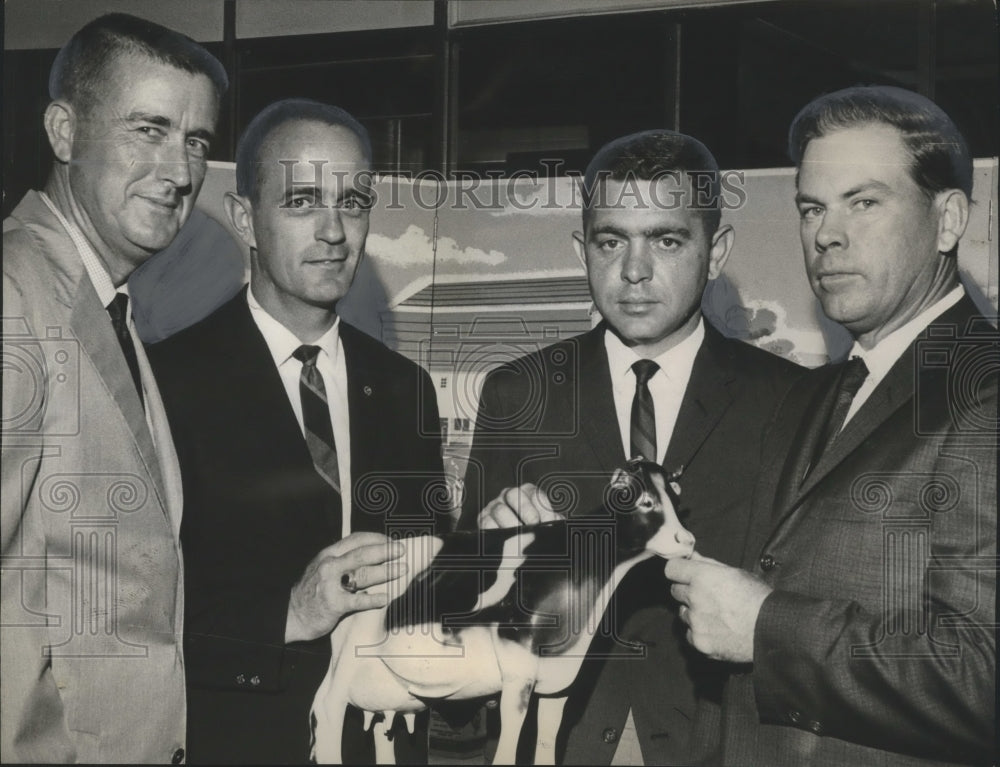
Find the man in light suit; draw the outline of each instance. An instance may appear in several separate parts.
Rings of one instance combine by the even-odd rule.
[[[43,121],[55,158],[44,192],[30,191],[4,223],[3,295],[2,624],[2,759],[11,762],[179,762],[184,760],[185,712],[182,648],[183,591],[179,540],[181,489],[177,462],[158,389],[129,315],[125,282],[134,268],[170,243],[190,213],[205,176],[208,152],[227,78],[221,65],[202,47],[176,32],[131,16],[112,13],[80,29],[57,56],[50,77],[50,102]]]
[[[799,371],[795,364],[724,336],[704,321],[699,307],[706,283],[721,273],[732,246],[734,229],[721,223],[721,181],[717,164],[708,149],[694,138],[662,129],[630,135],[609,143],[595,155],[584,177],[583,231],[574,234],[574,244],[586,268],[591,294],[604,321],[589,332],[548,347],[494,370],[484,384],[466,484],[463,525],[502,526],[545,519],[554,513],[582,518],[600,509],[608,478],[629,456],[640,453],[672,470],[681,470],[682,518],[703,552],[737,563],[748,526],[746,496],[756,477],[760,436],[774,407]],[[611,630],[599,631],[566,708],[557,755],[567,763],[690,763],[698,757],[698,745],[688,737],[697,698],[718,701],[722,680],[715,667],[685,647],[660,565],[651,560],[635,567],[618,587],[609,610]],[[645,358],[659,364],[645,385],[654,407],[649,432],[637,445],[632,411],[639,395],[635,365]]]
[[[665,568],[694,646],[711,657],[743,664],[725,689],[720,757],[724,764],[865,765],[988,764],[995,759],[995,654],[998,334],[976,310],[957,278],[956,249],[966,227],[973,166],[964,140],[948,116],[925,97],[894,87],[856,87],[823,96],[803,108],[790,129],[790,153],[797,166],[797,200],[807,276],[827,315],[845,326],[855,338],[851,361],[815,370],[792,387],[764,447],[765,464],[755,498],[754,523],[741,570],[710,561],[670,561]]]
[[[232,225],[251,249],[251,285],[207,318],[150,349],[180,456],[185,498],[182,535],[187,575],[186,655],[188,662],[190,760],[205,763],[303,763],[310,757],[310,705],[330,662],[330,632],[347,612],[385,605],[385,598],[356,591],[383,583],[400,571],[399,547],[385,536],[441,529],[448,521],[437,404],[429,377],[421,368],[337,318],[337,304],[350,287],[363,254],[372,202],[371,147],[366,129],[342,109],[313,101],[292,99],[267,106],[248,126],[237,148],[237,193],[227,195],[226,206]],[[347,762],[373,761],[373,743],[355,710],[344,727]],[[415,737],[399,725],[394,737],[399,761],[426,761],[426,714]]]

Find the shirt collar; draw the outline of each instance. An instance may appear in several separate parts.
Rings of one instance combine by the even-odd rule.
[[[39,192],[40,197],[67,232],[81,259],[90,280],[93,285],[102,304],[106,308],[112,301],[118,291],[128,295],[127,282],[116,289],[107,270],[80,229],[63,214],[45,192]]]
[[[705,336],[704,321],[700,316],[696,327],[686,338],[653,359],[668,379],[687,380],[689,375],[681,375],[681,371],[689,371],[693,366],[695,358]],[[634,363],[642,358],[631,348],[625,345],[615,333],[608,328],[605,332],[605,345],[613,378],[618,378],[631,374],[631,368]]]
[[[905,324],[888,335],[872,348],[865,350],[856,339],[848,356],[861,358],[867,366],[869,377],[873,382],[878,382],[886,375],[895,363],[923,330],[939,316],[957,303],[965,294],[964,288],[959,284],[952,291]]]
[[[262,334],[277,367],[280,367],[291,358],[293,353],[303,342],[298,339],[296,335],[271,315],[262,307],[253,294],[252,289],[248,288],[247,299],[251,313]],[[339,315],[332,326],[318,339],[311,344],[320,348],[334,364],[337,360],[339,344]]]

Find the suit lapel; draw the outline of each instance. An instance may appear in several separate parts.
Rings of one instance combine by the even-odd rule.
[[[166,508],[172,522],[175,535],[179,543],[180,528],[183,506],[183,482],[179,462],[164,405],[153,373],[142,343],[137,341],[136,348],[145,394],[145,399],[148,416],[147,423],[150,427],[165,494]]]
[[[664,467],[668,470],[677,470],[690,463],[733,400],[732,386],[736,377],[726,351],[723,337],[705,322],[705,338],[696,356],[689,381],[684,394],[674,429],[665,454]]]
[[[787,530],[803,502],[831,472],[894,413],[912,397],[912,350],[907,350],[820,458],[803,482],[802,477],[816,448],[816,441],[821,433],[836,394],[839,371],[831,371],[805,411],[798,434],[788,454],[776,491],[773,509],[777,523],[767,545],[773,545]]]
[[[791,444],[777,485],[773,511],[783,517],[800,496],[803,478],[810,467],[811,458],[816,453],[817,445],[835,402],[841,365],[822,370],[823,380],[808,397],[808,406],[797,413],[796,419],[788,425],[792,426],[783,434],[776,434],[779,440],[778,444]]]
[[[977,314],[974,304],[966,295],[956,305],[945,312],[930,325],[949,329],[943,334],[925,329],[897,360],[888,373],[822,456],[801,489],[800,495],[805,495],[862,443],[898,409],[911,403],[916,389],[915,370],[924,370],[916,355],[916,343],[922,339],[926,342],[933,342],[935,338],[942,338],[946,347],[949,340],[963,334],[970,319]],[[923,374],[932,376],[936,372],[940,371],[940,367],[930,366]],[[940,404],[933,398],[927,396],[925,406],[933,407]]]
[[[913,362],[913,350],[910,346],[893,366],[889,372],[822,455],[802,486],[799,495],[805,496],[893,414],[897,410],[912,399],[914,389]]]
[[[89,279],[82,276],[72,305],[71,328],[80,343],[82,351],[89,357],[97,372],[123,416],[132,435],[142,461],[152,480],[164,512],[169,514],[169,506],[164,487],[158,458],[142,405],[108,317]]]
[[[364,351],[364,340],[358,337],[361,332],[341,319],[339,332],[345,356],[350,437],[350,467],[352,495],[358,486],[359,479],[375,468],[375,462],[372,452],[378,449],[378,441],[373,439],[372,430],[384,421],[384,414],[387,407],[391,407],[391,392],[371,360]],[[360,513],[359,504],[351,503],[351,531],[381,531],[381,523],[377,523],[376,515]]]
[[[312,459],[272,355],[263,336],[251,315],[245,288],[220,310],[213,348],[219,355],[219,370],[229,375],[227,388],[239,393],[241,404],[253,417],[255,431],[270,435],[283,450],[290,450],[298,454],[296,458],[311,463]]]
[[[611,377],[604,339],[605,326],[603,322],[580,338],[578,349],[580,356],[580,386],[578,387],[581,431],[594,454],[601,469],[609,473],[622,464],[626,457],[615,408]]]

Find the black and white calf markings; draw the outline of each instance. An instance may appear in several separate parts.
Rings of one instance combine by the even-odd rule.
[[[333,653],[330,668],[315,697],[312,710],[313,756],[319,763],[340,763],[343,722],[348,703],[365,712],[365,728],[374,723],[377,762],[394,763],[394,752],[386,732],[399,712],[412,733],[413,717],[435,699],[466,699],[500,693],[501,733],[494,763],[512,764],[531,693],[540,695],[535,764],[552,764],[567,689],[574,680],[614,590],[629,569],[649,557],[689,557],[695,540],[677,518],[676,480],[657,465],[634,458],[610,478],[602,507],[587,517],[532,526],[405,538],[407,574],[389,585],[390,601],[386,608],[356,613],[342,620],[332,634]]]

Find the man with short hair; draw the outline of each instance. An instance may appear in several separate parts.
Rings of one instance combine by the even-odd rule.
[[[672,471],[679,470],[684,525],[696,536],[698,550],[735,563],[739,559],[748,522],[746,500],[757,474],[759,437],[772,410],[799,370],[777,356],[723,336],[703,320],[699,305],[707,282],[721,274],[733,243],[733,228],[721,222],[721,179],[714,156],[695,138],[663,129],[624,136],[604,146],[590,162],[583,180],[583,231],[573,234],[573,243],[585,267],[591,294],[603,321],[588,333],[555,344],[492,371],[484,384],[466,484],[464,526],[507,526],[549,519],[554,513],[580,519],[600,511],[608,478],[627,458],[640,454]],[[697,698],[718,701],[722,682],[716,668],[685,648],[660,564],[650,560],[633,568],[617,589],[607,613],[613,630],[600,629],[569,697],[556,757],[567,763],[687,764],[700,757],[700,745],[688,739]],[[594,566],[612,551],[600,550]]]
[[[790,153],[795,163],[801,236],[809,281],[826,314],[846,327],[855,338],[850,361],[815,370],[796,383],[781,407],[764,447],[765,464],[755,497],[753,525],[741,570],[708,560],[670,561],[665,568],[693,645],[711,658],[743,664],[727,685],[722,718],[721,757],[724,764],[839,764],[866,765],[987,764],[995,759],[997,443],[997,330],[977,312],[958,280],[956,249],[967,224],[973,167],[965,142],[950,118],[930,100],[902,88],[854,87],[819,97],[800,112],[790,129]]]
[[[350,288],[364,251],[373,201],[370,142],[365,128],[343,109],[302,98],[272,103],[251,121],[237,147],[236,190],[224,200],[231,225],[251,250],[251,285],[202,321],[151,348],[150,355],[161,384],[181,463],[185,501],[182,537],[186,564],[186,641],[189,699],[189,751],[193,763],[302,763],[310,757],[310,706],[330,662],[330,633],[346,613],[385,605],[385,593],[365,594],[401,573],[400,547],[385,536],[447,528],[448,510],[429,507],[444,486],[437,404],[429,377],[420,367],[337,318],[337,305]],[[361,713],[352,709],[345,727],[345,758],[348,763],[373,761],[373,740],[363,729]],[[412,737],[400,721],[393,737],[400,762],[426,761],[426,714]]]
[[[170,243],[188,217],[205,176],[208,155],[227,78],[221,64],[189,37],[125,14],[109,14],[87,24],[60,50],[50,73],[50,102],[43,121],[55,158],[44,191],[28,193],[4,224],[3,294],[2,625],[2,758],[14,762],[181,762],[184,758],[185,726],[184,668],[181,649],[183,600],[179,538],[181,493],[177,462],[159,392],[131,320],[126,281],[132,270]]]

